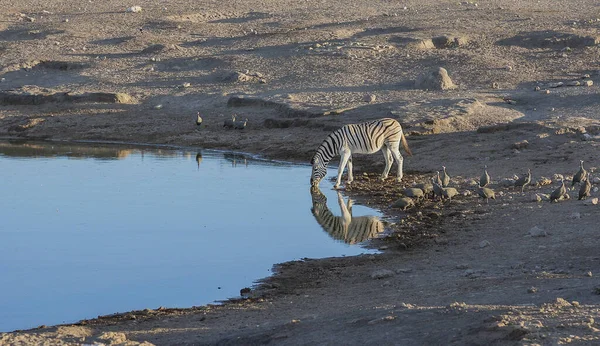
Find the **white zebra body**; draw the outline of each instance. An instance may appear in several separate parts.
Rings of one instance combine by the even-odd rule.
[[[352,154],[371,154],[382,150],[386,165],[381,177],[383,179],[387,178],[394,160],[398,165],[397,181],[401,181],[403,174],[403,158],[399,151],[400,143],[409,155],[411,154],[400,124],[396,120],[389,118],[385,118],[363,123],[346,125],[330,134],[319,147],[312,160],[313,169],[311,177],[311,184],[315,187],[326,174],[326,168],[330,160],[337,155],[341,157],[335,189],[339,188],[341,181],[341,176],[347,165],[348,169],[348,184],[353,181],[352,164]]]
[[[347,205],[344,201],[340,193],[338,191],[338,202],[342,216],[337,216],[332,213],[327,206],[326,198],[316,186],[311,189],[311,194],[313,206],[311,210],[316,220],[323,229],[334,239],[350,244],[360,243],[376,236],[384,231],[384,224],[380,219],[374,216],[366,216],[352,217],[352,200],[348,200]]]

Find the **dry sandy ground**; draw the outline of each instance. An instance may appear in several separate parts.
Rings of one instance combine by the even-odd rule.
[[[277,274],[255,289],[254,298],[200,308],[147,310],[85,321],[72,325],[0,334],[0,344],[221,344],[440,344],[600,344],[600,283],[596,272],[600,264],[598,226],[600,207],[576,200],[577,190],[570,192],[572,199],[556,203],[531,201],[534,193],[548,194],[558,186],[559,173],[570,179],[583,159],[589,171],[598,163],[598,85],[553,87],[559,82],[600,82],[598,35],[600,8],[594,0],[567,1],[485,0],[479,3],[437,0],[403,1],[183,1],[96,2],[35,0],[18,2],[2,0],[0,19],[0,137],[25,139],[90,140],[166,144],[237,150],[305,163],[328,132],[344,124],[390,116],[404,124],[414,156],[405,160],[407,175],[402,184],[376,181],[375,176],[383,167],[381,154],[354,158],[358,179],[345,193],[361,202],[374,205],[396,220],[390,235],[372,244],[385,250],[381,255],[304,261],[277,265]],[[445,164],[460,195],[450,202],[426,201],[404,212],[387,207],[405,187],[428,179]],[[444,66],[459,88],[445,91],[416,90],[413,82],[422,71]],[[488,204],[477,198],[471,180],[480,175],[487,164],[498,198]],[[522,173],[531,167],[535,183],[523,192],[500,185],[501,180]],[[249,120],[245,130],[226,130],[221,124],[233,114]],[[199,110],[205,122],[199,128],[193,123]],[[140,13],[127,13],[127,6],[141,5]],[[365,103],[365,95],[375,95],[375,101]]]

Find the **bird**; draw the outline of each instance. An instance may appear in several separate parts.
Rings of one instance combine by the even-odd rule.
[[[432,178],[432,182],[433,186],[432,186],[434,194],[434,200],[436,196],[439,196],[441,199],[443,195],[443,189],[440,184],[439,185],[436,181],[436,177]],[[438,177],[439,179],[439,174]]]
[[[196,125],[199,126],[202,124],[203,120],[200,114],[200,112],[198,112],[197,115]]]
[[[407,197],[402,197],[397,200],[390,206],[393,208],[402,208],[402,210],[406,210],[406,209],[414,206],[414,202],[411,198]]]
[[[552,202],[557,201],[562,197],[567,194],[566,187],[565,188],[564,180],[561,180],[561,186],[552,192],[550,197],[550,201]]]
[[[201,153],[197,153],[196,156],[196,160],[198,167],[198,171],[199,169],[200,163],[202,162],[203,158]]]
[[[450,202],[452,198],[453,197],[457,195],[458,195],[458,191],[456,188],[450,187],[445,187],[447,188],[443,188],[442,195],[444,197],[449,199]]]
[[[418,188],[405,188],[404,191],[405,196],[410,197],[418,199],[417,200],[424,197],[424,192],[422,189]]]
[[[577,183],[579,182],[580,183],[586,180],[587,172],[584,168],[583,165],[584,161],[582,160],[580,160],[580,168],[578,172],[574,175],[572,179],[572,183],[571,187],[572,187]]]
[[[447,173],[446,171],[446,167],[444,166],[442,166],[443,170],[442,181],[442,187],[444,187],[444,188],[448,186],[450,182],[450,177]]]
[[[492,189],[484,187],[480,185],[479,184],[478,191],[478,195],[481,197],[486,199],[486,203],[489,203],[489,200],[490,198],[495,200],[495,193]]]
[[[529,168],[528,171],[527,175],[524,175],[517,179],[514,184],[517,187],[521,187],[521,192],[523,192],[526,185],[530,184],[531,180],[531,172]]]
[[[234,128],[237,129],[243,130],[246,127],[248,119],[247,118],[243,121],[234,121]]]
[[[487,171],[487,165],[484,166],[484,171],[480,178],[480,184],[479,182],[480,187],[484,187],[488,185],[489,184],[491,180],[489,175]]]
[[[582,184],[580,188],[579,193],[578,199],[581,200],[591,196],[591,175],[588,175],[587,179],[585,180],[584,184]]]
[[[236,119],[236,115],[232,115],[231,118],[232,119],[226,119],[224,122],[224,123],[223,127],[228,128],[234,128]]]
[[[438,184],[438,185],[442,186],[442,181],[440,177],[440,173],[439,171],[435,172],[437,173],[437,177],[435,178],[434,179],[434,183]]]

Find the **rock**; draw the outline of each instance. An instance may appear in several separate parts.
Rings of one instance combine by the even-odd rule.
[[[531,197],[532,202],[540,202],[542,201],[542,197],[538,194],[536,194],[532,195],[532,199]]]
[[[128,8],[127,7],[126,12],[131,13],[138,13],[142,11],[142,7],[140,6],[133,6]]]
[[[489,241],[485,240],[483,240],[479,243],[479,247],[482,248],[484,248],[489,246],[491,245]]]
[[[558,82],[554,83],[550,83],[548,86],[548,87],[553,88],[561,87],[565,84],[562,82]]]
[[[584,205],[589,205],[587,206],[593,205],[597,205],[599,201],[600,200],[596,197],[593,198],[589,199],[588,199],[584,201]]]
[[[450,78],[446,69],[439,67],[439,68],[423,74],[418,77],[415,82],[415,87],[420,89],[427,90],[447,90],[457,88]]]
[[[537,293],[538,291],[539,290],[535,287],[531,287],[527,289],[527,292],[530,293]]]
[[[364,95],[363,100],[364,102],[371,103],[376,101],[376,95],[370,94],[366,94],[368,95]]]
[[[548,233],[543,229],[537,226],[535,226],[529,230],[529,235],[532,237],[544,237],[548,235]]]
[[[191,87],[191,83],[187,82],[186,82],[182,84],[181,87],[182,88],[187,88]]]
[[[541,89],[541,87],[540,86],[536,86],[534,89],[534,91],[540,91]]]
[[[370,277],[373,279],[382,279],[392,277],[395,275],[395,272],[391,270],[387,269],[380,269],[371,273]]]
[[[585,273],[585,276],[590,277],[594,276],[592,275],[594,274],[590,271],[589,271]]]
[[[521,141],[513,143],[512,148],[515,149],[520,150],[524,149],[528,147],[529,143],[527,140],[522,140],[524,141]]]
[[[591,80],[586,80],[582,82],[582,85],[586,86],[590,87],[588,86],[593,86],[593,81]]]
[[[592,179],[592,183],[595,184],[600,184],[600,177],[595,177]]]
[[[463,196],[467,197],[472,195],[472,192],[469,190],[467,190],[463,192]]]
[[[591,135],[587,133],[583,133],[581,136],[581,140],[584,141],[589,141],[593,140],[593,136],[591,136]]]
[[[571,81],[566,84],[568,86],[580,86],[581,84],[581,82],[576,80],[575,81]]]
[[[492,85],[492,89],[499,89],[499,84],[497,82],[493,82]]]
[[[155,105],[153,108],[157,110],[159,110],[163,108],[163,105],[162,104],[157,104],[159,105]]]

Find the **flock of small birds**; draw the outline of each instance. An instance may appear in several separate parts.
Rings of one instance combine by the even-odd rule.
[[[236,115],[232,115],[231,119],[228,119],[224,120],[223,127],[229,129],[237,129],[242,130],[246,128],[248,121],[248,119],[243,120],[236,120]],[[197,113],[196,124],[197,126],[201,126],[203,122],[200,112]]]
[[[427,196],[431,195],[433,200],[438,199],[451,201],[454,196],[458,195],[457,189],[449,186],[452,179],[447,172],[445,166],[442,166],[442,172],[438,171],[435,176],[431,178],[431,184],[417,184],[413,187],[404,189],[404,196],[392,204],[392,207],[399,207],[405,210],[415,205],[414,200],[418,200]],[[581,159],[579,169],[573,176],[571,183],[571,190],[576,184],[580,184],[578,199],[581,200],[591,196],[592,184],[592,176],[584,169],[584,161]],[[477,185],[477,194],[488,203],[490,199],[496,200],[496,194],[493,189],[489,187],[491,180],[486,165]],[[561,185],[552,192],[549,197],[550,202],[556,202],[570,198],[564,179],[561,179]],[[533,177],[529,168],[526,173],[514,180],[514,187],[521,189],[522,194],[526,186],[530,185]]]

